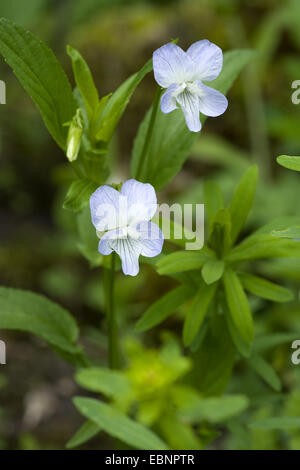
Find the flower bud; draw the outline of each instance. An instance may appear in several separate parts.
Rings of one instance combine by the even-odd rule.
[[[67,141],[67,150],[66,154],[69,161],[71,162],[77,159],[81,144],[81,140],[83,131],[83,119],[81,110],[77,109],[76,113],[72,120],[70,124]]]

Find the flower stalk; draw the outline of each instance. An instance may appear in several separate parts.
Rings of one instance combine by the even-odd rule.
[[[108,357],[109,367],[112,369],[119,369],[119,361],[120,357],[119,352],[118,329],[117,322],[115,306],[114,291],[115,275],[115,260],[116,256],[114,252],[111,255],[111,265],[108,271],[107,294],[107,314],[108,336]]]

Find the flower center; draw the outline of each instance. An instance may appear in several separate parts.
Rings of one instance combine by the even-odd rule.
[[[120,238],[127,238],[129,237],[136,240],[140,239],[141,235],[134,227],[130,226],[126,226],[121,229]]]

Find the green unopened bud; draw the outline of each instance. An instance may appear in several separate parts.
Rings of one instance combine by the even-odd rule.
[[[67,150],[66,154],[69,161],[74,161],[77,159],[81,144],[81,140],[83,131],[83,119],[81,110],[77,109],[76,113],[72,120],[70,124],[67,141]]]

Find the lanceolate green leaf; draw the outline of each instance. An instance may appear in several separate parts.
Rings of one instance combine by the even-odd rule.
[[[75,345],[78,335],[78,328],[72,316],[62,307],[43,296],[27,291],[10,288],[0,287],[0,329],[22,330],[32,333],[41,337],[52,345],[68,353],[77,353],[81,350]]]
[[[251,166],[244,175],[235,193],[232,201],[229,208],[229,211],[231,215],[232,227],[231,232],[232,242],[234,243],[246,221],[249,212],[252,206],[254,198],[256,188],[258,173],[258,168],[255,166]]]
[[[253,350],[256,352],[261,352],[269,349],[274,348],[279,345],[291,343],[300,336],[295,332],[293,333],[276,333],[264,335],[257,336],[253,344]]]
[[[231,229],[232,225],[231,220],[231,215],[227,209],[220,209],[215,215],[210,225],[209,245],[212,247],[219,258],[223,258],[230,248],[231,244]]]
[[[197,365],[190,373],[188,377],[189,381],[199,390],[202,395],[207,396],[212,396],[221,395],[225,390],[231,377],[232,369],[235,359],[236,351],[226,326],[225,320],[223,315],[216,315],[210,319],[209,326],[205,337],[200,346],[191,356],[193,363]]]
[[[93,78],[90,70],[87,64],[79,52],[75,49],[70,46],[67,46],[67,51],[72,61],[72,65],[76,84],[80,92],[83,99],[86,111],[89,118],[91,121],[92,116],[98,105],[99,99],[97,90],[95,86]]]
[[[32,34],[21,27],[2,17],[0,20],[0,52],[3,56],[8,64],[13,70],[16,76],[24,88],[31,97],[38,108],[45,124],[50,133],[61,148],[65,149],[68,128],[62,125],[70,121],[75,114],[76,108],[70,84],[61,66],[50,49]]]
[[[181,414],[185,419],[195,423],[203,421],[207,421],[214,423],[225,421],[242,412],[248,407],[249,401],[247,397],[243,395],[227,395],[229,396],[205,398],[197,400],[193,400],[191,404],[186,406],[181,410]]]
[[[109,405],[97,400],[89,398],[75,397],[74,403],[79,412],[92,421],[99,425],[99,427],[112,436],[117,438],[134,448],[145,450],[166,450],[167,446],[156,434],[142,424],[134,421],[116,409]]]
[[[293,226],[283,230],[274,230],[272,233],[272,235],[277,237],[280,238],[292,238],[290,239],[300,238],[300,225],[297,225]]]
[[[244,285],[245,289],[257,296],[260,297],[277,302],[288,302],[293,300],[294,296],[292,291],[269,281],[253,275],[246,273],[240,273],[239,275],[243,285]]]
[[[236,273],[228,267],[225,271],[223,277],[226,299],[230,315],[234,325],[246,343],[251,343],[254,335],[253,321],[247,298],[240,281]]]
[[[215,181],[206,181],[204,184],[205,207],[205,211],[208,216],[209,221],[211,221],[217,212],[224,207],[223,195],[219,186]]]
[[[155,120],[153,134],[147,152],[147,158],[148,166],[141,179],[154,185],[158,189],[162,188],[171,181],[171,180],[181,168],[184,162],[189,155],[198,135],[189,131],[186,125],[182,111],[179,109],[167,115],[158,110]],[[226,94],[244,66],[252,57],[251,51],[245,50],[226,52],[224,55],[224,65],[220,77],[215,81],[209,84]],[[151,108],[147,113],[140,127],[136,138],[134,144],[131,165],[131,174],[135,178],[141,157],[143,158],[143,149],[151,114]],[[202,123],[206,120],[202,115]]]
[[[297,171],[300,171],[300,156],[292,156],[282,155],[277,158],[277,162],[282,166],[289,169]]]
[[[247,361],[248,365],[272,388],[276,391],[281,391],[281,383],[279,378],[277,374],[273,368],[264,360],[264,358],[254,353]]]
[[[210,258],[210,253],[204,248],[200,251],[180,251],[167,255],[161,259],[157,263],[157,270],[159,274],[168,274],[185,271],[196,269],[202,267]]]
[[[204,446],[200,438],[195,433],[193,428],[190,424],[183,422],[183,420],[178,419],[175,414],[171,414],[167,415],[164,415],[160,421],[159,425],[162,433],[166,438],[172,449],[193,450],[201,450]]]
[[[209,307],[212,301],[216,291],[217,284],[207,285],[203,283],[198,292],[185,319],[183,331],[183,339],[185,346],[190,345],[193,341],[199,330]]]
[[[77,447],[83,444],[94,437],[95,436],[101,431],[101,429],[97,424],[92,421],[86,421],[78,430],[75,434],[68,442],[66,445],[67,448],[70,449]]]
[[[282,257],[300,257],[300,243],[296,241],[280,238],[267,234],[261,233],[263,234],[254,235],[249,237],[232,249],[226,259],[229,263],[240,261],[244,261],[254,259],[281,258]]]
[[[121,394],[121,395],[125,395],[129,393],[130,388],[130,384],[128,380],[125,375],[120,372],[98,367],[92,367],[79,370],[76,375],[76,379],[77,383],[88,390],[101,393],[110,398],[117,397]]]
[[[227,327],[230,334],[232,340],[237,350],[240,354],[242,356],[246,358],[250,358],[252,351],[252,343],[246,342],[242,337],[239,331],[236,327],[234,323],[230,314],[229,309],[226,303],[225,303],[223,307],[225,312]]]
[[[173,313],[186,301],[193,296],[194,290],[192,286],[181,285],[172,290],[162,297],[148,308],[144,314],[139,320],[136,325],[135,329],[140,332],[142,331],[146,331],[152,328],[165,320],[169,316]]]
[[[130,99],[136,88],[145,76],[147,74],[152,70],[152,59],[150,59],[142,68],[141,70],[130,77],[116,90],[107,102],[101,115],[101,119],[98,125],[98,128],[95,129],[95,133],[97,140],[102,141],[109,142],[117,125],[123,114],[130,100]]]
[[[87,179],[79,179],[72,182],[67,193],[63,206],[66,209],[70,210],[74,212],[78,212],[88,205],[90,196],[97,188],[97,184]]]
[[[300,430],[300,417],[279,416],[281,417],[276,417],[268,418],[263,420],[259,420],[251,422],[249,426],[254,429],[265,430]]]

